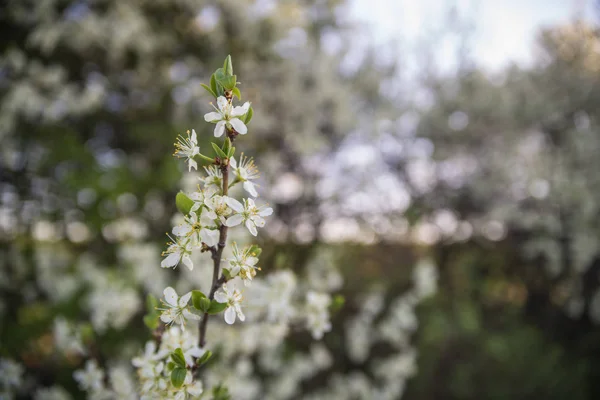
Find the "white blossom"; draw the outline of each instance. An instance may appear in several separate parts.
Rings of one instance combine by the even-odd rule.
[[[218,108],[213,106],[216,111],[205,114],[205,121],[216,124],[214,131],[214,137],[221,137],[225,131],[225,128],[229,129],[233,128],[238,133],[243,135],[247,133],[247,128],[243,121],[238,118],[244,115],[248,112],[250,105],[249,101],[240,106],[234,107],[224,96],[220,96],[217,100]]]
[[[213,220],[219,220],[221,224],[225,223],[227,217],[232,213],[232,209],[228,205],[227,200],[230,198],[227,196],[215,195],[211,197],[204,200],[207,209],[206,216]]]
[[[188,304],[192,294],[193,293],[189,292],[179,298],[176,292],[172,287],[167,287],[163,292],[165,300],[161,302],[167,307],[165,308],[161,308],[162,312],[160,319],[167,324],[180,324],[183,330],[187,319],[191,319],[200,320],[199,316],[191,312]]]
[[[315,339],[320,339],[323,337],[324,333],[331,330],[331,324],[329,320],[329,315],[328,308],[331,303],[331,298],[329,294],[325,293],[318,293],[313,291],[309,291],[306,296],[307,302],[306,311],[307,325]]]
[[[231,157],[229,162],[237,181],[242,182],[244,190],[254,197],[258,196],[254,183],[250,181],[259,179],[259,174],[258,169],[255,165],[253,159],[246,157],[242,155],[240,158],[240,162],[238,166],[235,158]]]
[[[190,257],[192,250],[192,246],[191,239],[186,237],[178,237],[174,239],[169,236],[172,242],[167,243],[167,250],[162,253],[163,259],[161,263],[161,267],[164,268],[176,267],[182,261],[188,268],[189,270],[193,270],[193,263]]]
[[[53,333],[55,345],[59,351],[67,353],[82,354],[82,355],[86,354],[86,351],[81,340],[81,336],[67,321],[67,320],[61,317],[57,317],[54,321]]]
[[[79,386],[82,390],[93,392],[100,391],[104,389],[104,371],[100,368],[98,366],[95,360],[88,360],[85,365],[85,369],[75,371],[73,375],[74,379],[78,382]]]
[[[200,177],[199,180],[204,184],[204,188],[207,192],[212,194],[217,193],[221,193],[223,184],[223,175],[221,169],[215,165],[211,165],[204,168],[207,174],[207,177]]]
[[[180,158],[187,158],[188,163],[189,172],[192,168],[197,169],[197,163],[193,158],[200,153],[200,149],[198,145],[196,132],[192,128],[191,137],[189,129],[187,132],[187,138],[182,137],[184,136],[179,135],[175,144],[175,149],[174,156]]]
[[[262,227],[265,225],[265,221],[263,217],[271,215],[273,212],[273,208],[263,206],[257,207],[253,199],[245,199],[243,204],[232,198],[228,198],[228,203],[235,213],[230,217],[229,217],[225,223],[226,226],[231,227],[244,223],[252,235],[257,236],[257,227]]]
[[[233,287],[232,283],[225,283],[215,294],[214,299],[221,303],[227,303],[227,307],[224,313],[224,318],[227,324],[233,324],[236,319],[236,315],[241,321],[245,321],[245,316],[241,309],[242,294],[239,290]]]
[[[252,246],[248,246],[240,250],[235,242],[232,247],[232,258],[226,259],[229,265],[228,270],[231,277],[239,276],[243,281],[246,286],[248,286],[256,275],[256,270],[259,268],[255,266],[259,262],[258,258],[253,255],[252,250]]]
[[[184,223],[174,227],[172,231],[174,235],[181,237],[187,237],[192,239],[192,245],[198,245],[203,242],[210,246],[214,246],[218,243],[219,237],[219,232],[216,228],[213,220],[207,210],[203,208],[200,212],[200,217],[196,211],[190,211],[189,215],[185,217]]]

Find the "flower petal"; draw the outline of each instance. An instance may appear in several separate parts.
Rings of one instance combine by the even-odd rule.
[[[247,220],[245,225],[249,231],[253,236],[257,236],[257,230],[255,225],[253,221],[249,220]]]
[[[220,113],[216,112],[210,112],[204,115],[205,122],[216,122],[222,120],[222,116]]]
[[[237,117],[245,115],[248,111],[250,106],[250,102],[246,102],[241,106],[234,107],[230,115],[234,117]]]
[[[189,159],[188,162],[188,167],[189,167],[188,171],[191,171],[192,168],[196,170],[197,170],[197,162],[192,159]]]
[[[217,302],[222,303],[226,303],[228,300],[227,295],[222,291],[217,291],[214,296],[214,298]]]
[[[177,266],[180,260],[180,255],[177,251],[177,253],[172,253],[162,260],[161,265],[162,268],[166,268],[175,267]]]
[[[231,157],[229,160],[229,165],[233,168],[237,168],[237,162],[236,162],[234,157]]]
[[[243,188],[252,196],[257,197],[258,195],[258,194],[253,183],[249,181],[245,181],[243,184]]]
[[[192,271],[194,267],[191,258],[188,256],[190,255],[185,255],[182,257],[182,261],[190,271]]]
[[[225,226],[230,227],[236,226],[242,223],[243,219],[243,217],[239,214],[235,214],[227,219],[225,222]]]
[[[186,224],[182,225],[180,225],[173,227],[172,232],[174,235],[179,236],[183,236],[187,235],[190,231],[191,229],[190,225]]]
[[[180,297],[178,304],[179,306],[180,307],[186,307],[192,295],[191,291]]]
[[[225,322],[230,325],[234,323],[236,318],[236,313],[234,308],[232,307],[228,307],[225,311],[224,316]]]
[[[227,205],[233,209],[235,211],[239,213],[243,211],[244,209],[243,205],[237,200],[233,198],[229,197],[225,198]]]
[[[259,215],[264,217],[265,216],[269,216],[273,214],[273,209],[271,207],[267,207],[263,209],[259,212]]]
[[[226,98],[223,96],[219,96],[217,99],[217,103],[219,108],[221,111],[225,111],[226,107],[228,106],[228,102]]]
[[[238,118],[234,118],[229,121],[231,125],[238,133],[243,135],[247,133],[247,129],[246,125]]]
[[[214,130],[214,136],[217,137],[221,137],[225,131],[225,121],[221,121],[217,123]]]
[[[219,231],[217,230],[203,229],[201,235],[202,233],[202,239],[208,246],[212,247],[217,245],[219,240]]]
[[[166,303],[170,305],[176,307],[178,298],[176,291],[171,287],[166,287],[163,292],[165,299]]]
[[[195,129],[192,129],[191,141],[194,145],[197,144],[197,135],[195,131]]]

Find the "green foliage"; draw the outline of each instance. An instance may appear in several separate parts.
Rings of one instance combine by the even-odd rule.
[[[159,324],[159,320],[160,314],[157,309],[158,305],[158,301],[155,297],[148,293],[146,300],[146,309],[147,313],[143,318],[144,323],[150,330],[154,330],[158,328]]]
[[[194,204],[193,200],[192,200],[186,195],[182,192],[178,192],[176,196],[176,204],[177,208],[182,214],[187,215],[189,214]]]
[[[179,388],[183,385],[187,372],[188,371],[184,368],[178,367],[175,367],[171,373],[171,381],[174,387]]]
[[[193,290],[192,293],[192,303],[194,307],[196,309],[205,313],[208,311],[211,305],[211,301],[207,298],[205,294],[198,290]]]
[[[223,311],[228,307],[228,303],[221,303],[215,300],[211,300],[210,306],[207,311],[210,314],[217,314]]]
[[[177,348],[176,350],[171,353],[171,357],[176,366],[182,368],[186,368],[186,363],[185,359],[184,354],[181,348]]]

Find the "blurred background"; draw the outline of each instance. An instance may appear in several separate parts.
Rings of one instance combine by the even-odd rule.
[[[252,102],[256,114],[240,148],[255,158],[261,172],[261,195],[276,211],[260,236],[264,274],[289,268],[309,284],[321,284],[346,298],[344,307],[332,314],[333,329],[315,346],[306,332],[291,332],[283,344],[281,368],[269,368],[257,354],[244,358],[237,375],[251,377],[258,390],[247,398],[434,399],[600,399],[600,30],[600,4],[590,0],[344,0],[130,0],[6,0],[0,6],[0,357],[3,361],[0,398],[84,398],[71,375],[86,359],[68,338],[80,335],[99,359],[137,353],[149,336],[142,322],[144,294],[159,294],[173,276],[160,269],[160,254],[175,211],[174,194],[197,181],[172,155],[175,136],[195,127],[202,147],[209,146],[213,127],[202,120],[211,100],[201,86],[230,53],[244,98]],[[19,390],[8,376],[20,375]]]

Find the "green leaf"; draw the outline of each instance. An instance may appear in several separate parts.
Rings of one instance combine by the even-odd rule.
[[[183,352],[181,348],[177,348],[174,352],[171,353],[171,357],[174,363],[178,366],[182,368],[186,368],[186,363],[185,358]]]
[[[251,120],[253,116],[253,109],[251,105],[248,111],[245,115],[244,120],[245,124],[248,124]]]
[[[201,291],[195,290],[193,291],[192,292],[192,302],[194,307],[199,310],[203,312],[206,312],[210,306],[210,300]]]
[[[218,94],[216,78],[215,79],[215,74],[212,74],[211,77],[210,82],[210,86],[213,93]]]
[[[212,352],[209,350],[208,350],[197,360],[197,364],[200,365],[201,365],[207,362],[212,356]]]
[[[182,192],[179,192],[176,196],[176,205],[178,210],[185,215],[189,214],[190,211],[194,204],[194,202],[187,196]]]
[[[223,68],[220,68],[215,71],[214,75],[217,82],[217,83],[222,80],[227,78],[227,74],[225,74],[225,72]]]
[[[158,328],[159,324],[159,318],[158,314],[153,313],[155,314],[148,314],[143,317],[144,324],[151,330],[154,330]]]
[[[171,381],[174,387],[179,388],[183,385],[187,372],[188,371],[184,368],[176,367],[171,373]]]
[[[215,92],[208,86],[204,84],[201,84],[201,86],[213,96],[216,98],[217,96]]]
[[[342,295],[340,295],[339,294],[334,296],[330,305],[329,308],[331,312],[336,312],[338,311],[344,306],[345,302],[345,297]]]
[[[232,90],[235,88],[237,81],[236,75],[231,75],[233,76],[227,76],[221,79],[218,79],[218,83],[222,85],[224,89],[228,90]]]
[[[233,95],[235,95],[238,99],[239,100],[241,101],[241,93],[239,89],[240,88],[234,87],[232,90]]]
[[[228,155],[231,148],[231,141],[228,136],[224,141],[222,149],[225,154]]]
[[[215,152],[220,158],[225,159],[227,158],[227,154],[223,152],[219,146],[216,143],[212,142],[211,143],[211,144]]]
[[[167,371],[171,371],[178,366],[174,363],[175,362],[169,361],[166,366]]]
[[[226,75],[233,75],[233,70],[231,57],[229,54],[224,61],[223,69]]]
[[[147,313],[156,313],[156,309],[158,306],[158,301],[152,294],[148,294],[146,300]]]
[[[229,270],[227,269],[223,269],[223,274],[227,279],[228,280],[232,278]]]
[[[208,314],[217,314],[223,311],[228,307],[228,303],[220,303],[215,300],[212,300],[209,308],[207,311]]]
[[[235,150],[236,148],[235,147],[231,147],[231,148],[228,154],[228,158],[234,157],[232,156],[235,154]]]

